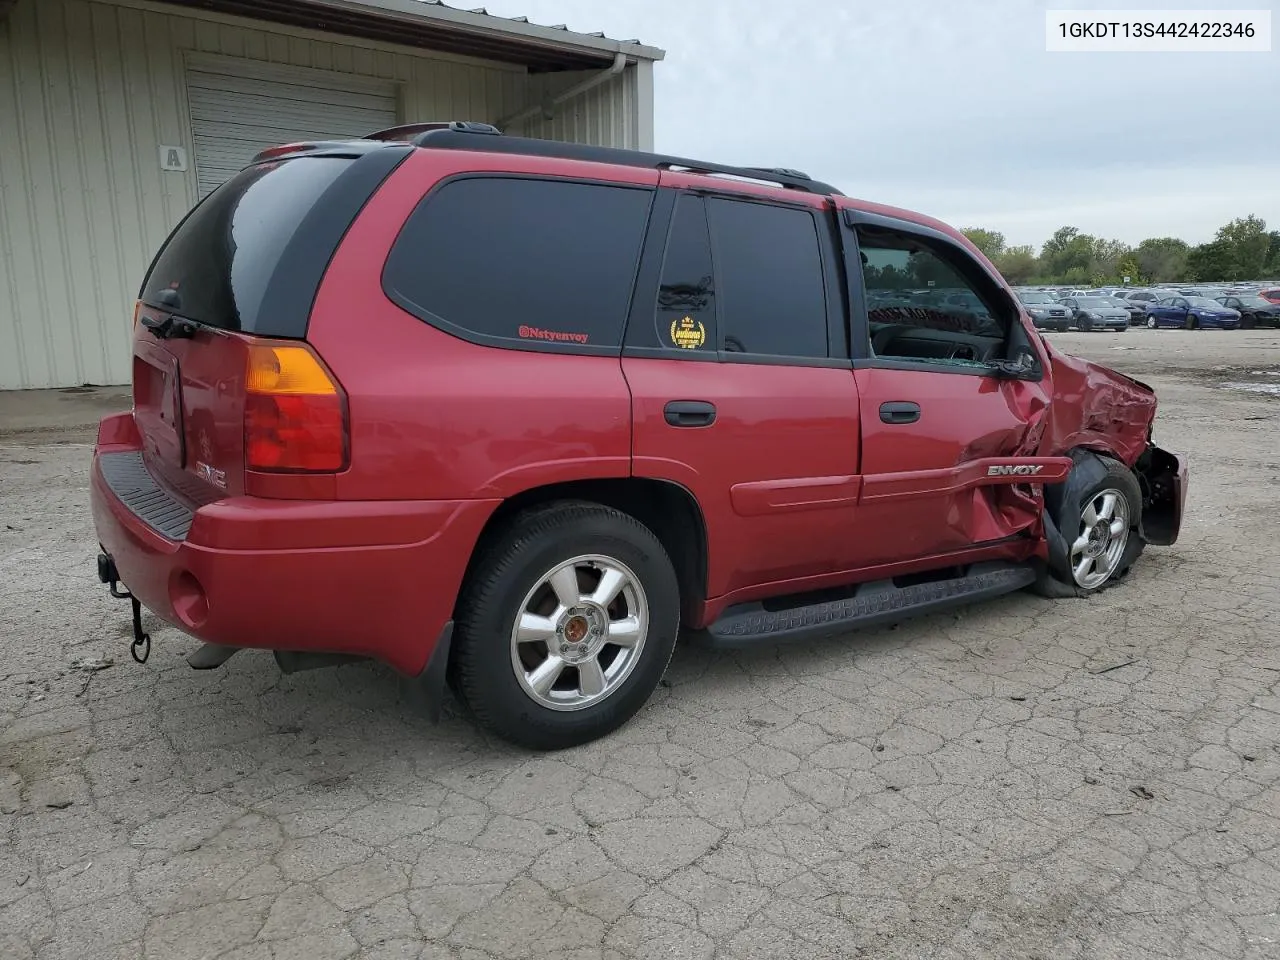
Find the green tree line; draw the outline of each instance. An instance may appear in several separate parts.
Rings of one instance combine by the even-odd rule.
[[[1223,225],[1210,242],[1194,246],[1174,237],[1148,238],[1135,246],[1086,234],[1072,226],[1059,227],[1038,252],[1030,245],[1008,246],[1002,233],[976,226],[961,231],[992,261],[1011,285],[1036,285],[1095,286],[1119,284],[1128,276],[1132,285],[1184,282],[1202,282],[1280,279],[1280,230],[1268,231],[1266,221],[1251,214]]]

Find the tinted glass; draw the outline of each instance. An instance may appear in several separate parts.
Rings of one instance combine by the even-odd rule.
[[[1086,308],[1092,307],[1097,308],[1110,307],[1114,305],[1109,297],[1082,297],[1077,300],[1079,306]]]
[[[285,248],[301,222],[325,190],[351,165],[351,158],[305,157],[248,167],[209,195],[172,233],[145,279],[140,295],[142,301],[217,328],[273,335],[269,319],[257,316],[266,288]]]
[[[701,197],[682,195],[677,201],[665,253],[655,313],[657,341],[660,345],[693,351],[700,350],[715,355],[718,343],[712,255],[706,213]]]
[[[1220,308],[1222,305],[1215,300],[1204,297],[1195,296],[1188,298],[1189,305],[1206,308]]]
[[[825,358],[828,352],[825,287],[815,219],[808,210],[716,198],[708,201],[708,213],[714,244],[721,311],[721,341],[723,350],[763,355]]]
[[[1018,295],[1020,300],[1023,304],[1051,304],[1055,301],[1046,294],[1036,293],[1023,293]]]
[[[387,292],[403,307],[435,325],[480,338],[577,346],[618,347],[653,192],[648,190],[565,181],[488,177],[454,180],[428,196],[411,215],[389,255],[384,276]]]

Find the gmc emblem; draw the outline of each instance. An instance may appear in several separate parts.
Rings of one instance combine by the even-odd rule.
[[[994,477],[999,476],[1034,476],[1043,470],[1043,466],[1039,465],[995,465],[988,468],[988,476]]]
[[[225,471],[215,468],[208,464],[197,460],[195,473],[205,481],[213,485],[225,490],[227,486]]]

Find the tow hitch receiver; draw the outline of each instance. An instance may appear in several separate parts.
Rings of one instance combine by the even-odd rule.
[[[129,600],[131,605],[133,638],[130,651],[133,659],[140,664],[144,664],[148,660],[151,648],[151,637],[143,630],[141,614],[141,603],[126,589],[119,587],[119,574],[111,557],[102,552],[97,558],[97,568],[100,581],[108,585],[110,595],[115,598]]]

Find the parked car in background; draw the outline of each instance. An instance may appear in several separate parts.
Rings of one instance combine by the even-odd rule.
[[[1280,304],[1280,288],[1270,288],[1257,291],[1259,296],[1271,302]]]
[[[1046,329],[1060,331],[1069,330],[1071,319],[1070,311],[1049,294],[1035,291],[1017,291],[1017,296],[1037,329]]]
[[[1260,296],[1242,295],[1221,297],[1216,300],[1227,308],[1235,310],[1240,314],[1240,324],[1242,329],[1251,329],[1259,327],[1280,327],[1280,303],[1275,303]]]
[[[1178,295],[1189,297],[1198,297],[1208,299],[1214,299],[1227,293],[1226,288],[1215,286],[1202,286],[1183,287],[1177,290]]]
[[[1080,330],[1084,332],[1095,330],[1113,330],[1119,332],[1127,330],[1130,324],[1130,314],[1128,310],[1115,304],[1111,298],[1079,296],[1066,298],[1061,302],[1072,312],[1072,323]]]
[[[1140,301],[1126,299],[1117,295],[1107,295],[1100,298],[1125,311],[1129,314],[1129,322],[1131,326],[1140,326],[1145,323],[1146,315],[1146,305]]]
[[[1163,290],[1153,289],[1137,288],[1124,291],[1120,296],[1129,301],[1149,306],[1150,304],[1155,303],[1171,294]]]
[[[1240,324],[1240,313],[1224,306],[1216,301],[1200,297],[1173,296],[1162,300],[1148,308],[1146,326],[1151,329],[1162,327],[1237,329]]]

